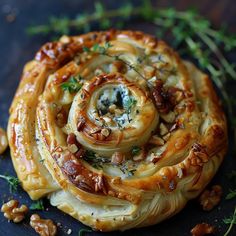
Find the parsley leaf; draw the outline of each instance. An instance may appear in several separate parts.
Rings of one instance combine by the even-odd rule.
[[[61,89],[62,87],[63,91],[69,91],[69,93],[73,93],[77,92],[81,89],[82,85],[78,80],[80,80],[83,78],[80,75],[76,77],[75,76],[71,76],[68,81],[65,82],[61,84]]]
[[[230,188],[230,192],[227,194],[226,199],[227,200],[228,200],[232,199],[236,197],[236,190],[231,190]]]
[[[0,178],[5,179],[8,183],[10,187],[10,192],[13,193],[11,192],[16,192],[18,187],[20,183],[20,180],[16,177],[8,175],[0,175]]]
[[[37,201],[36,201],[30,205],[30,209],[33,210],[44,210],[43,200],[41,199]]]

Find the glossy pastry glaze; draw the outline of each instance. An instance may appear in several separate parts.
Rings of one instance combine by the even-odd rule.
[[[24,72],[10,110],[8,133],[13,163],[19,178],[32,199],[37,199],[45,195],[49,196],[51,204],[93,228],[101,231],[122,230],[155,224],[175,214],[183,208],[188,200],[197,196],[209,182],[219,167],[227,148],[227,131],[225,117],[209,78],[190,63],[182,60],[172,49],[163,42],[141,32],[111,30],[104,32],[96,32],[74,37],[63,36],[58,42],[48,43],[41,48],[34,59],[25,66]],[[73,80],[78,89],[71,91],[65,88]]]

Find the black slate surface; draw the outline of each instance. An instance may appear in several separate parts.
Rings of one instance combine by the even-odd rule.
[[[21,76],[23,65],[29,60],[33,58],[35,53],[39,47],[49,39],[41,36],[29,37],[25,32],[25,28],[31,24],[36,23],[45,23],[50,15],[63,15],[74,16],[79,12],[85,10],[90,10],[93,5],[93,0],[82,1],[70,0],[72,1],[62,0],[43,0],[39,1],[31,0],[1,0],[0,3],[0,126],[6,128],[8,116],[8,110]],[[236,204],[236,200],[228,201],[224,200],[229,188],[236,188],[227,179],[226,174],[236,168],[236,159],[233,153],[233,141],[232,130],[230,130],[230,148],[224,162],[211,184],[219,184],[223,186],[224,194],[221,204],[210,212],[203,212],[196,200],[190,202],[183,211],[174,217],[160,224],[142,229],[131,230],[123,233],[116,232],[110,233],[104,233],[95,232],[85,234],[87,235],[140,235],[181,236],[190,235],[190,230],[196,223],[205,222],[216,225],[218,230],[216,235],[222,236],[226,230],[226,225],[223,224],[222,219],[231,215]],[[86,227],[69,216],[50,206],[45,199],[46,212],[37,211],[43,218],[49,218],[56,222],[60,222],[62,226],[58,232],[58,236],[67,235],[67,229],[72,229],[72,235],[78,235],[79,230]],[[0,236],[21,236],[25,235],[32,236],[36,234],[29,225],[29,214],[27,218],[23,223],[19,224],[8,223],[1,213],[0,216]],[[28,205],[32,202],[24,191],[20,187],[17,193],[10,194],[8,185],[4,180],[0,179],[0,204],[10,198],[19,199],[21,203],[24,203]],[[15,176],[10,157],[9,149],[0,158],[0,174],[7,173]],[[196,1],[178,1],[178,8],[183,9],[187,6],[191,6],[191,2],[197,5],[205,15],[210,15],[217,25],[219,17],[215,19],[215,13],[208,12],[206,8],[199,5],[204,1],[200,0],[197,4]],[[126,29],[139,29],[149,33],[153,33],[153,27],[142,22],[134,23],[131,22],[126,25]],[[221,16],[226,15],[226,20],[232,29],[235,25],[235,19],[233,10],[235,5],[231,0],[232,5],[231,9],[228,1],[217,1],[220,2],[225,2],[226,7],[231,10],[231,16],[224,11]],[[17,15],[15,21],[10,23],[5,19],[10,11]],[[102,1],[111,7],[115,7],[125,2],[125,1],[114,2],[112,1]],[[160,1],[162,5],[172,5],[175,1]],[[209,3],[204,5],[210,7],[216,1],[205,1]],[[236,235],[236,225],[230,235]],[[236,55],[231,55],[232,62],[236,60]],[[231,86],[232,92],[236,89],[235,84]],[[133,1],[136,5],[141,1]],[[225,5],[219,5],[218,8]]]

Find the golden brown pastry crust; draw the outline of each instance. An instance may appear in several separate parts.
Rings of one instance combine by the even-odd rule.
[[[63,36],[59,42],[48,43],[41,48],[34,60],[25,66],[24,73],[10,110],[8,133],[13,163],[19,178],[31,198],[36,199],[50,193],[51,203],[89,226],[102,231],[123,230],[155,224],[175,214],[182,209],[188,200],[197,196],[211,179],[217,170],[227,149],[227,134],[226,121],[218,98],[208,77],[190,63],[180,59],[177,54],[163,42],[141,32],[111,30],[104,32],[96,32],[74,37]],[[111,89],[123,93],[123,99],[132,97],[135,101],[134,106],[126,114],[128,118],[120,127],[117,120],[117,115],[104,109],[113,119],[104,132],[92,113],[92,109],[102,107],[102,94],[111,94]],[[82,77],[83,88],[77,93],[71,93],[62,90],[61,85],[78,74]],[[88,161],[84,161],[85,154],[84,149],[91,150],[104,158],[102,169],[97,169]],[[113,46],[107,49],[107,55],[87,52],[83,48],[91,48],[96,44],[104,45],[107,41]],[[123,153],[125,157],[125,165],[106,164],[110,161],[113,152]],[[67,137],[72,133],[77,137],[76,144],[80,151],[79,156],[68,147]],[[135,145],[141,146],[141,159],[130,154]],[[58,113],[63,120],[65,124],[58,123]],[[100,112],[97,116],[104,120],[104,114]],[[134,174],[130,170],[131,165],[135,166]]]

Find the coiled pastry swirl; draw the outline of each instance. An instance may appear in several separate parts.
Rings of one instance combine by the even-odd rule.
[[[111,30],[104,32],[95,32],[73,37],[63,36],[59,41],[45,44],[36,55],[35,59],[25,66],[22,78],[11,107],[8,129],[8,135],[14,167],[23,186],[33,200],[48,195],[52,204],[85,224],[102,231],[123,230],[155,224],[174,215],[182,209],[188,200],[197,196],[212,178],[220,165],[227,148],[227,135],[226,120],[218,99],[209,78],[192,64],[183,60],[165,43],[141,32]]]

